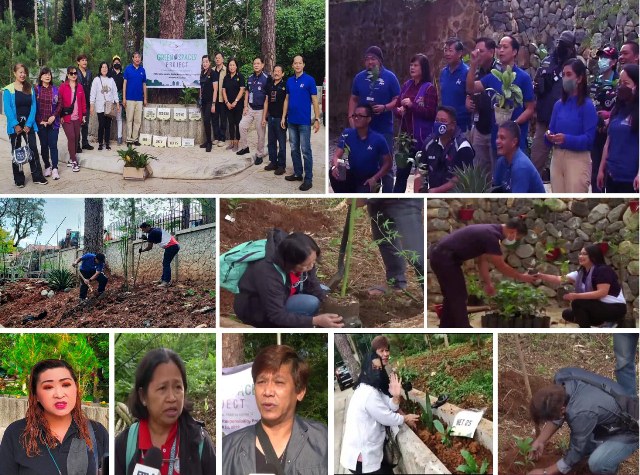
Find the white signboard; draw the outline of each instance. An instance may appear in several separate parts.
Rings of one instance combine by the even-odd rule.
[[[187,109],[185,108],[174,108],[173,111],[173,119],[176,121],[186,121],[187,119]]]
[[[149,107],[145,108],[144,109],[144,118],[147,120],[155,120],[156,118],[156,108],[152,108]]]
[[[182,138],[182,147],[194,147],[195,145],[195,139],[193,138]]]
[[[168,142],[167,140],[168,148],[174,148],[181,147],[182,141],[183,140],[179,137],[168,137]]]
[[[143,63],[147,78],[146,85],[150,88],[183,88],[187,87],[200,88],[201,57],[207,53],[207,44],[206,39],[197,39],[196,40],[144,38]]]
[[[452,435],[453,436],[472,438],[483,415],[483,411],[478,411],[462,410],[455,416],[453,424]]]
[[[154,136],[153,139],[153,146],[156,147],[162,148],[166,147],[167,141],[167,137],[165,136]]]
[[[217,402],[221,405],[222,423],[222,430],[224,434],[229,434],[249,425],[254,425],[260,420],[260,416],[255,399],[255,392],[251,372],[252,363],[243,365],[232,368],[223,369],[221,379],[217,391]]]
[[[197,120],[201,120],[201,113],[200,109],[194,109],[192,108],[188,110],[189,116],[189,120],[193,121]]]
[[[152,134],[140,134],[139,137],[140,145],[151,146],[153,142],[153,139]]]
[[[157,108],[157,118],[158,120],[169,121],[171,118],[171,109],[169,108]]]

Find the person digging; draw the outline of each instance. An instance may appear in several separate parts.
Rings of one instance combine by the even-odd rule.
[[[171,285],[171,262],[180,250],[180,246],[175,237],[165,230],[158,227],[151,227],[146,221],[140,225],[140,229],[146,234],[147,248],[139,248],[139,253],[150,251],[155,243],[164,249],[162,268],[163,268],[161,280],[158,287],[167,287]]]
[[[105,291],[108,279],[104,273],[104,269],[106,260],[105,255],[101,253],[85,253],[74,262],[71,266],[76,267],[80,264],[79,273],[82,282],[80,286],[80,293],[79,297],[81,301],[86,300],[88,291],[91,286],[91,282],[97,280],[99,284],[97,291],[97,297]]]
[[[431,247],[429,254],[430,265],[439,283],[443,297],[443,308],[439,328],[470,328],[466,303],[468,295],[462,266],[465,260],[475,259],[480,277],[484,284],[484,290],[490,296],[496,293],[491,281],[489,271],[489,262],[505,276],[532,284],[536,278],[525,273],[520,273],[507,264],[504,260],[501,244],[508,246],[527,235],[527,227],[522,219],[516,217],[511,219],[505,224],[476,224],[463,227],[446,236]]]

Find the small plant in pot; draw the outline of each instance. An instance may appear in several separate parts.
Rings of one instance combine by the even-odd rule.
[[[516,75],[511,66],[507,66],[503,72],[493,68],[491,72],[495,77],[501,81],[503,91],[499,92],[489,87],[486,91],[494,91],[492,99],[496,123],[499,126],[505,122],[511,120],[514,109],[523,105],[523,94],[521,88],[514,83]]]
[[[119,150],[117,152],[120,158],[117,160],[122,160],[124,163],[123,176],[126,179],[144,180],[147,176],[151,176],[153,173],[150,166],[152,160],[157,160],[157,158],[147,153],[140,153],[130,145],[127,149]]]
[[[477,167],[473,165],[469,165],[463,164],[462,167],[455,167],[453,171],[453,178],[455,182],[455,185],[452,191],[455,193],[488,193],[491,189],[491,181],[492,181],[490,173],[486,171],[484,167]]]
[[[466,282],[466,286],[468,295],[467,300],[467,304],[470,306],[476,306],[484,304],[486,295],[478,277],[475,275],[467,275],[465,278]]]
[[[416,142],[412,135],[405,132],[400,132],[396,137],[394,143],[395,144],[394,157],[397,167],[401,169],[411,166],[415,163],[414,150],[414,145]]]
[[[501,281],[496,287],[496,294],[490,298],[492,303],[496,308],[496,311],[487,314],[483,319],[483,326],[488,325],[494,325],[518,328],[526,327],[530,328],[535,327],[548,327],[550,323],[550,317],[543,315],[543,311],[547,303],[547,299],[544,293],[540,290],[527,284],[510,281]]]

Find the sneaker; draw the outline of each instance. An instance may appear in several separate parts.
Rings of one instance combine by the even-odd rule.
[[[44,172],[44,176],[47,177],[51,176],[52,171],[51,167],[47,167]]]
[[[210,143],[209,142],[206,146],[206,152],[211,152],[212,148],[212,144]]]
[[[99,151],[103,150],[103,144],[99,144],[98,149]]]
[[[24,183],[20,184],[16,184],[16,187],[19,188],[23,188],[25,187]]]
[[[284,167],[278,167],[274,172],[274,174],[280,176],[278,175],[283,175],[285,172],[286,171]]]
[[[52,176],[54,180],[59,180],[60,178],[57,167],[52,170]]]
[[[312,182],[308,181],[305,181],[300,185],[299,190],[302,191],[307,191],[312,188]]]
[[[133,145],[136,146],[141,146],[141,143],[137,140],[133,142]]]
[[[246,147],[236,152],[236,154],[240,156],[243,155],[250,153],[250,151],[248,147]]]
[[[74,172],[78,172],[80,171],[80,167],[78,163],[74,161],[72,171]]]
[[[210,145],[215,146],[218,144],[218,140],[213,140],[212,144]]]
[[[105,149],[107,150],[111,150],[111,148],[109,144],[108,143],[105,145]]]
[[[68,167],[72,167],[73,166],[73,162],[72,161],[68,161],[70,162],[67,162],[66,166]]]
[[[219,147],[223,147],[225,146],[225,142],[224,140],[220,140],[219,142],[218,140],[217,146]]]
[[[254,165],[259,165],[263,163],[263,158],[261,157],[255,156],[254,159]]]
[[[161,288],[169,287],[170,286],[170,282],[167,282],[163,281],[156,287]]]
[[[285,176],[285,180],[288,181],[303,181],[303,177],[302,176],[298,176],[294,174],[289,175]]]
[[[94,150],[95,147],[94,147],[87,143],[88,144],[83,145],[82,148],[82,149],[89,150]]]
[[[226,150],[232,150],[234,148],[234,144],[231,142],[226,148]],[[224,146],[224,141],[223,144]]]
[[[273,171],[277,169],[277,166],[273,163],[269,163],[268,165],[264,167],[264,170],[267,171]]]
[[[43,177],[38,180],[33,179],[35,184],[43,185],[47,185],[48,183],[48,181]]]

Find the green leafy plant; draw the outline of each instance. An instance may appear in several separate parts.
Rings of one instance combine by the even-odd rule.
[[[504,71],[499,71],[494,68],[491,72],[502,84],[502,91],[501,93],[492,88],[488,88],[487,91],[493,91],[494,95],[492,101],[496,106],[505,109],[514,109],[523,105],[523,94],[521,88],[514,83],[516,75],[511,66],[507,66]]]
[[[422,413],[420,417],[422,423],[428,431],[433,432],[435,427],[434,424],[433,411],[431,405],[429,401],[429,397],[427,395],[427,402],[424,407]]]
[[[463,167],[455,167],[453,171],[453,176],[456,183],[453,189],[453,193],[485,193],[490,191],[491,187],[491,174],[482,167],[477,167],[473,165],[469,165],[463,164]]]
[[[376,85],[378,81],[380,73],[380,70],[378,66],[374,66],[371,70],[369,70],[367,74],[367,78],[370,82],[370,91],[373,91],[376,87]]]
[[[534,462],[532,456],[533,444],[533,438],[530,437],[522,438],[514,436],[515,443],[518,450],[518,456],[522,458],[522,460],[518,460],[514,463],[524,466],[525,470],[530,466],[534,466]]]
[[[433,425],[440,435],[442,444],[447,447],[452,447],[452,438],[451,434],[453,429],[450,425],[446,430],[441,421],[437,420],[433,420]]]
[[[484,301],[487,296],[485,293],[483,288],[478,277],[474,275],[467,275],[465,278],[468,295],[474,297],[480,301]]]
[[[468,474],[478,474],[482,475],[487,473],[489,462],[485,459],[483,460],[481,465],[478,465],[475,459],[472,454],[468,451],[463,449],[460,453],[465,461],[465,464],[458,466],[456,470],[463,473]]]
[[[414,162],[413,153],[415,140],[412,135],[405,132],[399,132],[394,141],[394,158],[398,167],[401,168],[405,168]]]
[[[186,106],[191,105],[196,103],[199,96],[199,88],[188,88],[183,82],[183,88],[180,95],[180,103]]]
[[[117,151],[120,160],[124,161],[124,167],[135,167],[136,169],[143,168],[150,164],[151,160],[156,160],[158,158],[146,153],[140,153],[130,145],[127,149]]]
[[[191,289],[187,289],[187,292],[186,290],[185,295],[191,297],[196,295],[196,291],[194,289],[190,288]]]
[[[67,288],[73,288],[75,285],[75,276],[69,271],[65,269],[53,269],[49,274],[47,280],[49,287],[53,290],[59,291],[63,290]]]
[[[345,297],[347,292],[348,282],[351,265],[351,261],[353,244],[356,213],[357,199],[352,197],[350,205],[351,211],[349,217],[347,247],[346,245],[345,255],[344,274],[341,289],[340,296]]]
[[[491,297],[491,301],[497,308],[499,313],[505,317],[528,316],[534,316],[542,313],[547,304],[547,299],[545,294],[540,290],[527,284],[510,281],[500,281],[496,287],[496,294]]]

